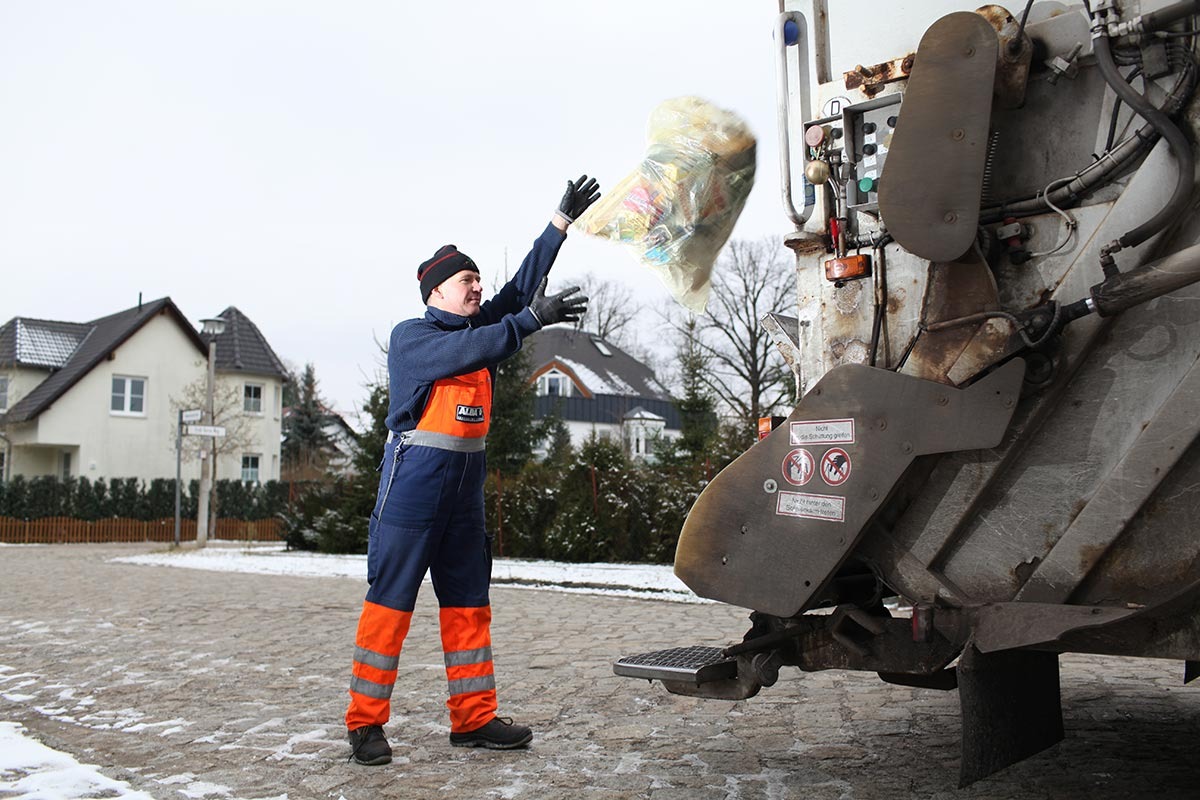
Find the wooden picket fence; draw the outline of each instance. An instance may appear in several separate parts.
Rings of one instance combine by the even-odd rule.
[[[28,520],[0,516],[0,543],[15,544],[44,543],[170,542],[174,541],[174,518],[145,521],[125,518],[112,518],[93,521],[62,517],[51,517]],[[219,519],[209,538],[242,541],[282,541],[280,520],[275,519],[249,520]],[[180,535],[181,542],[196,540],[196,520],[181,520]]]

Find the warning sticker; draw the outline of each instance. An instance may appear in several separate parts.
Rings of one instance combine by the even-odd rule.
[[[822,457],[820,472],[825,483],[832,487],[841,485],[849,478],[852,466],[849,454],[843,448],[836,447],[828,449]]]
[[[790,423],[790,444],[797,445],[832,444],[851,443],[855,442],[854,419],[836,419],[832,420],[798,421]]]
[[[777,496],[777,514],[812,519],[840,522],[844,522],[845,516],[845,497],[788,492],[780,491]]]
[[[789,452],[783,461],[782,468],[783,477],[791,484],[797,486],[802,486],[808,483],[815,473],[815,461],[813,457],[806,449],[794,449]]]

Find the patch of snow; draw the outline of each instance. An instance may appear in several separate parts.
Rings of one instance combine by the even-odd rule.
[[[0,795],[21,798],[52,798],[64,800],[99,797],[112,798],[116,800],[154,800],[152,796],[144,792],[133,790],[128,783],[108,778],[99,772],[96,766],[81,764],[71,756],[52,749],[28,736],[20,723],[0,722]]]
[[[556,354],[555,359],[572,370],[582,383],[594,394],[620,394],[616,387],[589,368],[579,363]]]

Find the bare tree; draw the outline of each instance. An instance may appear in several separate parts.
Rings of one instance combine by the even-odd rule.
[[[641,312],[642,306],[634,301],[633,292],[628,286],[599,278],[592,273],[588,273],[580,282],[583,293],[589,297],[588,310],[580,323],[580,327],[624,349],[629,344],[630,326]]]
[[[708,363],[701,380],[728,410],[748,427],[754,426],[758,418],[791,405],[796,397],[794,377],[784,361],[774,350],[774,343],[760,320],[767,312],[791,310],[795,305],[797,291],[795,269],[784,257],[781,245],[772,240],[752,241],[734,240],[729,243],[718,262],[706,315],[699,318],[694,327],[685,319],[667,317],[678,338],[694,338],[694,345]]]
[[[205,456],[212,459],[212,487],[217,486],[217,456],[241,452],[249,448],[256,442],[253,419],[244,413],[243,385],[218,379],[214,385],[213,406],[213,420],[209,424],[224,427],[227,434],[222,437],[201,437],[195,449],[207,451]],[[172,398],[171,405],[174,411],[205,408],[207,404],[207,376],[203,376],[186,385],[179,396]],[[210,531],[214,531],[217,514],[214,504],[210,503]],[[174,437],[170,444],[174,450]]]

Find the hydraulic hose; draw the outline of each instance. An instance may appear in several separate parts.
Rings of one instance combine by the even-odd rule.
[[[1051,202],[1061,206],[1073,205],[1083,196],[1108,183],[1131,166],[1161,138],[1155,128],[1147,123],[1114,146],[1098,159],[1079,171],[1071,181],[1053,190],[1047,195],[1040,193],[1032,197],[1009,201],[982,209],[980,215],[982,223],[995,222],[1010,216],[1018,217],[1042,213],[1048,210]],[[1176,114],[1191,95],[1196,85],[1196,68],[1189,59],[1180,66],[1180,76],[1159,111],[1169,116]]]
[[[1122,235],[1118,241],[1122,247],[1135,247],[1166,228],[1185,208],[1191,195],[1194,172],[1194,157],[1189,144],[1182,132],[1163,112],[1155,108],[1146,97],[1127,84],[1119,72],[1113,58],[1109,39],[1103,35],[1093,39],[1093,50],[1100,73],[1119,98],[1134,111],[1144,118],[1167,142],[1176,159],[1178,175],[1175,190],[1167,204],[1150,219]]]

